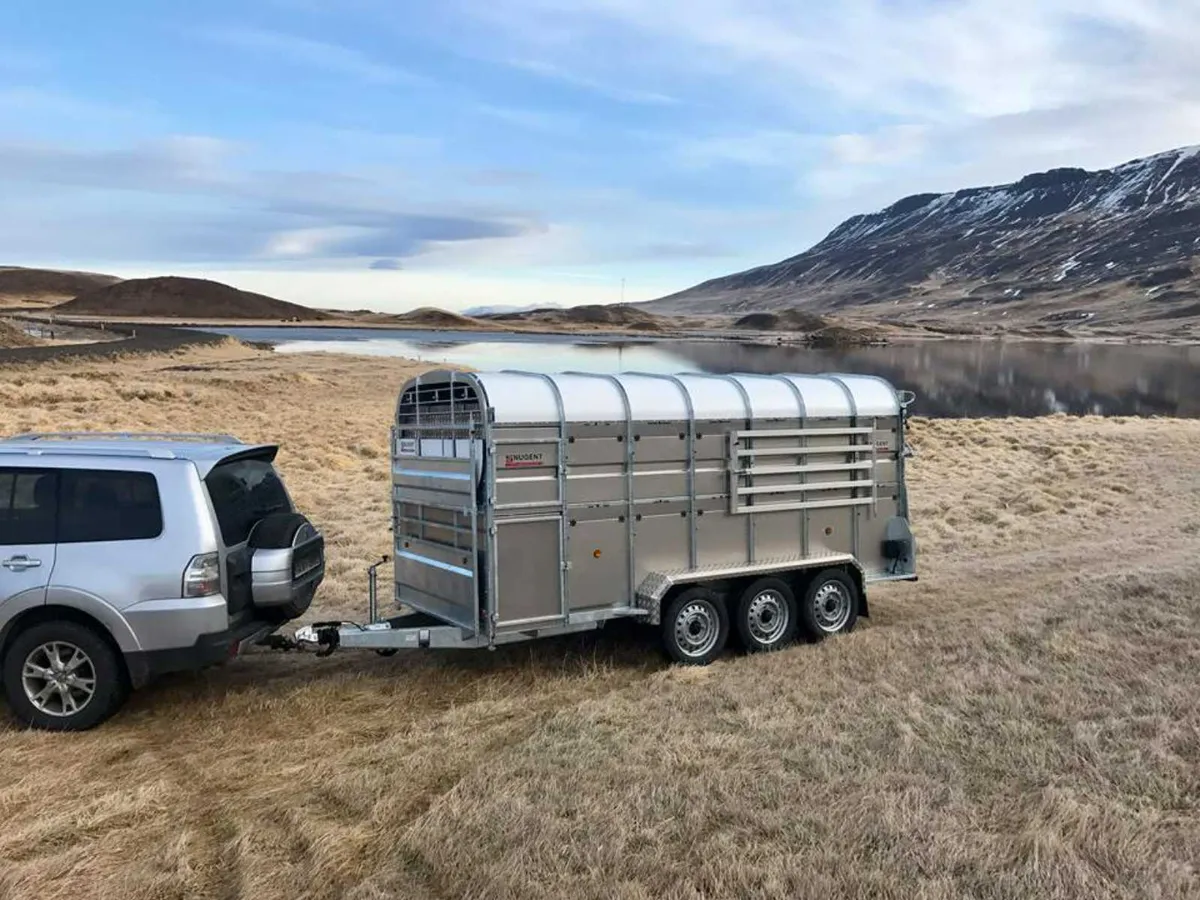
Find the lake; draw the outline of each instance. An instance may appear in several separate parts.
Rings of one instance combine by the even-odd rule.
[[[1052,413],[1114,415],[1200,417],[1200,347],[1182,346],[976,341],[926,341],[865,348],[815,349],[712,340],[662,340],[654,338],[413,331],[341,328],[231,328],[205,328],[245,340],[273,344],[277,352],[330,352],[403,357],[487,369],[508,368],[548,372],[570,370],[595,371],[797,373],[848,372],[878,375],[918,395],[913,414],[937,417],[1038,416]]]

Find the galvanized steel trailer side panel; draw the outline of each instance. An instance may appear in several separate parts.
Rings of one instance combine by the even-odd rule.
[[[571,630],[620,616],[658,617],[658,603],[673,584],[825,565],[852,565],[867,581],[915,578],[914,559],[889,569],[881,547],[890,522],[907,532],[907,497],[903,482],[905,405],[887,382],[862,376],[796,376],[623,375],[433,372],[407,383],[399,396],[392,443],[395,600],[451,624],[466,645],[495,644],[508,635]]]

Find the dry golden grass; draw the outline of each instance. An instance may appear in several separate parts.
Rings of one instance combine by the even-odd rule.
[[[0,309],[6,308],[13,309],[17,308],[26,309],[38,307],[49,307],[72,298],[70,295],[55,296],[0,293]]]
[[[125,712],[97,732],[58,736],[0,728],[0,898],[365,898],[1120,897],[1200,897],[1200,621],[1195,564],[1200,548],[1200,422],[1052,418],[1027,421],[915,421],[910,485],[920,548],[921,583],[875,590],[872,620],[851,636],[766,657],[733,656],[703,670],[666,667],[651,635],[631,625],[596,635],[467,655],[342,653],[328,659],[258,653],[198,676],[176,676],[135,696]],[[330,576],[312,616],[362,614],[365,565],[388,548],[387,430],[397,389],[414,368],[398,360],[265,354],[230,345],[119,363],[63,363],[0,372],[0,432],[48,427],[218,429],[283,443],[280,466],[302,505],[330,537]]]

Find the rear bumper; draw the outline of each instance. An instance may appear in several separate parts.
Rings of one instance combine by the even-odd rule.
[[[124,654],[132,686],[138,689],[160,675],[176,672],[201,670],[226,661],[240,654],[243,650],[277,629],[279,625],[260,621],[250,621],[228,630],[201,634],[191,646],[147,651],[138,651]]]

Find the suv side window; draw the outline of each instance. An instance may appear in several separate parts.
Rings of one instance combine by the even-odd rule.
[[[273,513],[291,511],[291,505],[283,484],[272,464],[265,460],[248,458],[222,463],[213,468],[205,480],[222,535],[223,543],[230,548],[246,541],[253,526],[261,519]]]
[[[154,539],[163,533],[163,520],[158,485],[153,474],[140,472],[65,469],[60,472],[59,543],[81,543]]]
[[[0,472],[0,544],[9,546],[55,544],[57,493],[57,473],[49,470],[2,468]]]

